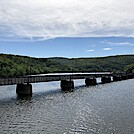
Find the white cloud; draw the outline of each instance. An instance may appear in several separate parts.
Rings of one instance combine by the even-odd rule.
[[[134,37],[134,1],[132,0],[74,0],[0,0],[0,39],[6,40],[9,39],[23,39],[38,40],[36,39],[42,40],[51,38],[62,37],[102,37],[117,36]]]
[[[119,46],[134,46],[134,44],[129,42],[113,42],[105,41],[100,42],[106,44],[113,46],[116,46],[114,45]]]
[[[112,50],[112,48],[103,48],[104,51],[108,51]]]
[[[91,45],[92,47],[96,47],[96,45]]]
[[[96,50],[91,49],[90,50],[86,50],[86,52],[94,52]]]

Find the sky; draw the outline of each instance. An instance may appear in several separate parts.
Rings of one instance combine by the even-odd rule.
[[[0,53],[14,54],[19,55],[25,55],[35,57],[70,57],[68,58],[77,57],[98,57],[114,55],[130,54],[134,54],[134,0],[0,0]]]

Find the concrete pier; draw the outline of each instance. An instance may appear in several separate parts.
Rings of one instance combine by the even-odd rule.
[[[69,80],[61,80],[61,90],[64,91],[73,91],[74,87],[74,81],[69,81],[71,80],[67,81]]]
[[[122,75],[121,78],[121,80],[127,80],[128,78],[128,76],[126,75]]]
[[[101,77],[101,81],[103,84],[108,83],[112,82],[111,81],[111,77],[107,76],[103,77]]]
[[[126,78],[125,76],[121,76],[117,75],[119,76],[113,76],[113,81],[120,81]]]
[[[133,74],[128,74],[127,77],[129,79],[133,79],[134,78],[134,74],[132,73]]]
[[[19,96],[32,95],[32,85],[28,83],[29,84],[17,84],[16,91],[16,92]]]
[[[98,85],[97,84],[97,82],[96,78],[86,78],[85,81],[86,86]]]

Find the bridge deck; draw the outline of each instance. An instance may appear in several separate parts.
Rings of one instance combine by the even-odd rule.
[[[64,74],[53,74],[39,75],[35,75],[22,77],[14,78],[0,78],[0,85],[11,85],[25,83],[32,83],[43,82],[58,81],[62,80],[77,79],[83,79],[91,77],[95,77],[98,78],[96,77],[108,76],[112,76],[112,73],[107,72],[105,73],[80,73]]]

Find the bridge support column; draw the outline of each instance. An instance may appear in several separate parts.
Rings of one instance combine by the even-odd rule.
[[[86,86],[97,85],[97,81],[96,78],[86,78],[85,81]]]
[[[122,75],[121,78],[121,80],[126,80],[127,79],[127,75]]]
[[[113,76],[113,81],[121,81],[122,79],[122,77],[120,76]]]
[[[73,91],[74,87],[74,81],[61,80],[61,84],[60,87],[61,85],[61,90],[64,91]]]
[[[30,95],[32,95],[32,85],[28,83],[29,84],[17,84],[16,91],[17,94],[21,96]]]
[[[111,77],[107,76],[105,76],[101,78],[101,81],[104,85],[106,83],[110,83],[111,81]]]
[[[134,74],[129,74],[127,75],[128,79],[133,79],[134,78]]]

